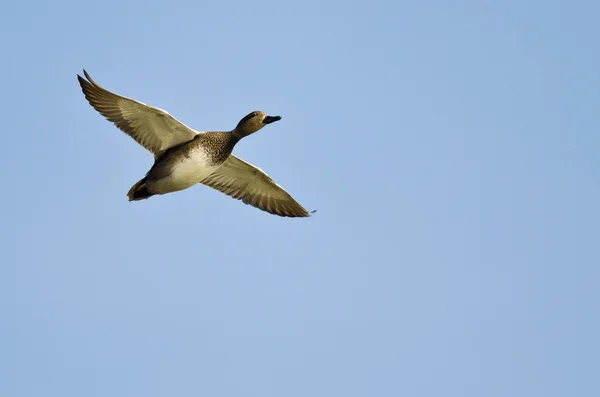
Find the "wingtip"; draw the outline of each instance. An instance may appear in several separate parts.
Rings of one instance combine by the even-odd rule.
[[[85,80],[83,77],[78,74],[77,73],[78,78],[80,81],[82,80],[87,82],[93,85],[97,85],[93,79],[91,77],[84,67],[82,70],[85,77]]]
[[[77,77],[78,81],[83,93],[87,95],[88,90],[90,89],[91,83],[87,80],[78,74],[77,73]]]
[[[80,83],[83,82],[89,83],[89,76],[85,69],[82,69],[83,73],[85,77],[85,78],[80,75],[78,72],[77,76],[78,80]]]

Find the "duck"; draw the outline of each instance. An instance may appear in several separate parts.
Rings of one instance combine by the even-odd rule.
[[[281,116],[271,116],[262,111],[253,111],[242,118],[233,130],[225,131],[200,131],[192,129],[173,117],[166,111],[114,93],[97,84],[84,69],[84,77],[77,74],[78,81],[85,97],[91,106],[109,121],[154,155],[154,164],[143,178],[133,185],[127,194],[129,201],[145,200],[157,195],[163,195],[187,189],[197,184],[201,184],[210,187],[244,203],[271,214],[283,217],[307,217],[316,211],[308,211],[264,171],[232,154],[233,149],[240,140],[255,133],[268,125],[281,120]]]

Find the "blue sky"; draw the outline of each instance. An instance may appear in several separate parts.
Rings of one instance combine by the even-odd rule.
[[[137,1],[12,3],[4,6],[0,21],[3,134],[0,246],[3,258],[0,270],[0,396],[292,396],[448,396],[597,396],[600,346],[598,312],[600,185],[598,180],[600,61],[598,50],[600,3],[589,1],[507,1],[301,2],[172,2]],[[307,219],[286,219],[268,215],[203,186],[130,204],[124,194],[152,165],[152,156],[95,112],[84,99],[75,76],[84,68],[106,88],[164,109],[196,130],[230,129],[248,112],[259,109],[284,118],[238,144],[234,153],[266,171],[317,216]]]

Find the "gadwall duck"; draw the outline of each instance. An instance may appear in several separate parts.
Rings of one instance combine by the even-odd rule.
[[[126,194],[131,202],[186,189],[198,183],[208,186],[245,203],[272,214],[287,217],[306,217],[311,214],[279,185],[260,169],[244,161],[232,154],[232,149],[243,138],[256,132],[268,124],[281,120],[281,116],[269,116],[261,111],[255,111],[242,118],[233,130],[204,132],[191,129],[173,117],[168,112],[111,92],[98,85],[84,69],[85,79],[78,75],[78,79],[85,97],[94,109],[145,148],[154,154],[155,158],[154,164],[143,179],[136,183]]]

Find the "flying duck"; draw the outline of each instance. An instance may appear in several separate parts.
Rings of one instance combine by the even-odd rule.
[[[186,189],[198,183],[211,187],[229,196],[266,212],[285,217],[307,217],[311,214],[279,185],[272,180],[265,172],[232,154],[233,147],[243,138],[256,132],[265,126],[281,119],[281,116],[270,116],[261,111],[255,111],[242,118],[233,130],[204,132],[191,129],[165,111],[119,95],[105,89],[95,82],[84,69],[84,77],[77,76],[85,97],[93,108],[142,146],[154,154],[155,162],[144,178],[134,184],[127,194],[129,201],[135,201]]]

